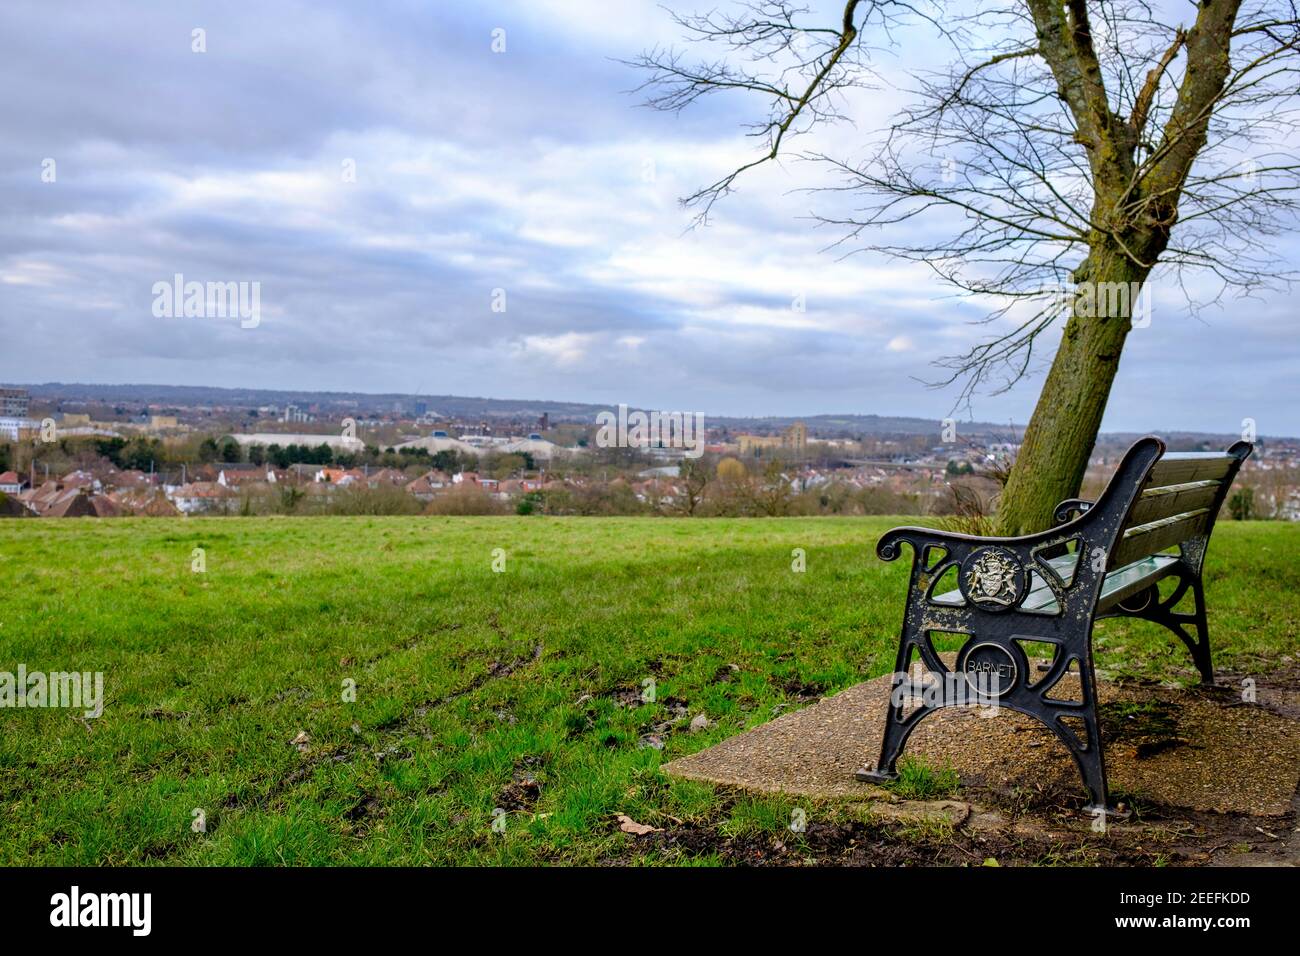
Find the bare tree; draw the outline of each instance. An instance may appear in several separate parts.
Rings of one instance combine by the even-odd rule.
[[[785,473],[787,464],[779,459],[771,459],[763,467],[761,474],[747,476],[745,480],[736,484],[734,491],[737,500],[742,503],[744,513],[758,516],[775,517],[788,515],[793,503],[793,489],[791,481]]]
[[[790,151],[790,142],[821,124],[848,119],[849,90],[884,82],[872,54],[883,46],[932,37],[952,50],[944,71],[911,74],[909,103],[882,132],[866,136],[863,161],[806,151],[795,155],[830,167],[850,210],[821,220],[841,228],[844,248],[924,263],[957,292],[989,303],[988,337],[968,352],[939,360],[941,385],[959,385],[961,405],[978,389],[1005,390],[1039,367],[1057,326],[1065,325],[999,509],[998,527],[1005,534],[1026,533],[1049,525],[1055,502],[1077,493],[1128,335],[1153,268],[1185,291],[1194,309],[1207,303],[1187,290],[1189,269],[1213,277],[1211,300],[1288,280],[1262,242],[1294,223],[1300,168],[1295,100],[1300,86],[1300,19],[1295,0],[1202,0],[1176,8],[1170,1],[998,0],[966,6],[932,1],[846,0],[838,22],[822,23],[786,0],[749,0],[731,12],[675,16],[686,37],[715,52],[697,60],[676,49],[651,49],[632,63],[647,71],[648,104],[679,111],[709,94],[741,90],[766,102],[766,114],[749,131],[763,144],[756,158],[683,200],[704,220],[746,171]]]
[[[686,516],[694,516],[704,499],[706,491],[713,477],[710,463],[702,457],[693,459],[687,458],[682,460],[679,471],[680,483],[682,494],[676,503],[679,511]]]

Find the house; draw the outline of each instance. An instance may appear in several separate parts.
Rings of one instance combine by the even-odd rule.
[[[62,491],[62,485],[56,480],[47,480],[39,486],[28,489],[20,493],[18,497],[24,504],[37,514],[42,514],[58,497]]]
[[[91,504],[97,517],[120,517],[128,513],[106,495],[89,495]]]
[[[403,485],[404,490],[421,501],[430,501],[439,493],[449,488],[451,481],[445,473],[433,470]]]
[[[99,479],[92,473],[82,470],[75,470],[63,476],[60,481],[64,488],[88,488],[97,493],[102,491],[103,486]]]
[[[119,489],[130,488],[150,488],[157,482],[157,475],[146,473],[137,469],[128,469],[120,472],[116,472],[109,476],[109,483],[114,487]]]
[[[386,485],[395,487],[408,485],[409,480],[406,474],[396,469],[390,468],[384,468],[371,472],[362,468],[354,468],[345,472],[342,478],[335,482],[340,485],[347,485],[354,484],[373,489]]]
[[[47,480],[37,488],[29,489],[18,496],[23,503],[40,516],[63,516],[70,506],[68,502],[82,494],[88,495],[96,493],[92,484],[85,481],[68,486],[61,480]],[[74,515],[81,506],[75,506]]]
[[[274,468],[268,466],[250,465],[223,465],[216,478],[217,483],[225,487],[236,488],[244,484],[252,482],[263,483],[275,483],[277,479]]]
[[[672,481],[662,477],[657,477],[631,485],[637,501],[668,506],[672,506],[685,495],[682,489]]]
[[[196,481],[172,489],[167,496],[179,511],[186,514],[226,511],[231,507],[236,496],[230,489],[213,481]]]
[[[87,517],[117,517],[123,513],[121,508],[107,496],[91,493],[86,486],[74,489],[67,489],[57,502],[44,512],[43,517],[56,518]]]
[[[36,513],[32,510],[17,497],[0,492],[0,519],[7,518],[37,517]]]
[[[319,469],[315,474],[314,481],[318,483],[326,482],[336,485],[347,484],[344,480],[346,473],[343,469],[337,468],[324,467]]]
[[[125,513],[147,516],[179,516],[180,512],[165,496],[161,490],[147,485],[137,485],[118,489],[107,496]]]
[[[22,492],[28,486],[28,482],[23,478],[13,471],[7,471],[0,474],[0,492],[10,495],[16,495]]]
[[[408,481],[407,475],[398,469],[390,468],[384,468],[368,474],[365,479],[369,487],[377,487],[383,484],[398,486],[405,486]]]
[[[541,490],[543,483],[539,478],[525,478],[521,479],[508,479],[500,482],[497,490],[498,497],[505,498],[513,497]]]
[[[148,517],[176,517],[182,514],[162,493],[155,493],[147,503],[135,510],[136,515]]]

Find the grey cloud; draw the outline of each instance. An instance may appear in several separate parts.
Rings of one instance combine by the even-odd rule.
[[[749,179],[718,208],[718,227],[691,234],[673,200],[746,146],[738,130],[747,104],[723,97],[676,118],[635,108],[635,76],[611,58],[634,53],[637,37],[609,39],[524,4],[72,4],[54,17],[46,4],[18,2],[0,10],[0,180],[7,199],[0,216],[0,379],[164,382],[447,392],[634,403],[726,414],[862,412],[947,415],[955,393],[927,390],[935,359],[974,340],[980,311],[880,259],[820,251],[837,236],[800,218],[838,198],[790,191],[821,180],[805,163]],[[1286,298],[1273,295],[1261,306],[1229,303],[1208,326],[1172,313],[1132,340],[1106,424],[1111,428],[1200,427],[1256,406],[1263,431],[1296,431],[1298,400],[1285,380],[1298,355]],[[190,279],[261,281],[264,318],[256,330],[217,320],[153,318],[151,285],[178,272]],[[979,418],[1024,421],[1037,392],[1031,381],[1006,396],[978,400]],[[775,325],[798,290],[808,294],[807,326]],[[490,53],[490,30],[507,28],[509,53]],[[190,53],[190,29],[207,29],[208,53]],[[650,188],[637,179],[644,161],[653,159],[660,182]],[[39,181],[44,157],[58,161],[58,183]],[[343,158],[357,159],[357,183],[340,182]],[[491,291],[506,288],[508,311],[491,312]],[[1190,366],[1206,369],[1204,390],[1181,371]],[[889,351],[894,337],[907,337],[912,349]]]

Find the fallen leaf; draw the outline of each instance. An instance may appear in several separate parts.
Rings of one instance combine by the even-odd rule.
[[[624,814],[619,814],[617,818],[620,830],[627,833],[639,836],[654,832],[659,832],[657,828],[636,822]]]

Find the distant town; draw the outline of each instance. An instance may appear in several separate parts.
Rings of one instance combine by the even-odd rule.
[[[891,514],[979,517],[990,513],[1019,446],[1017,428],[984,423],[862,416],[750,419],[704,417],[697,436],[686,419],[686,445],[673,439],[682,434],[683,414],[633,410],[663,428],[620,428],[616,443],[600,432],[601,408],[588,405],[437,397],[312,394],[276,400],[282,393],[153,386],[58,386],[0,386],[0,517],[158,517],[191,515],[486,514],[749,516]],[[1300,520],[1300,440],[1260,436],[1227,507],[1238,518]],[[1102,435],[1093,456],[1082,494],[1097,492],[1135,435]],[[1220,450],[1240,435],[1164,435],[1172,450]]]

